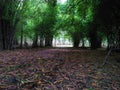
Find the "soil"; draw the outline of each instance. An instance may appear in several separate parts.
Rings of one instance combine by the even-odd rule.
[[[120,90],[120,61],[119,63],[120,57],[119,53],[111,53],[106,64],[103,67],[102,65],[104,61],[107,54],[107,51],[101,49],[99,50],[82,49],[68,48],[39,48],[35,49],[20,49],[9,51],[1,51],[0,54],[0,90]]]

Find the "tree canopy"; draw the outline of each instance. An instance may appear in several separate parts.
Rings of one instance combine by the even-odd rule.
[[[72,39],[73,45],[75,47],[79,47],[81,43],[83,48],[85,45],[86,40],[88,40],[90,44],[90,47],[94,49],[101,47],[102,43],[104,43],[104,41],[107,41],[107,46],[108,48],[115,47],[120,47],[120,14],[119,10],[120,6],[119,3],[120,1],[118,0],[111,1],[107,0],[66,0],[66,2],[60,2],[60,0],[33,0],[35,1],[29,0],[1,0],[0,3],[0,33],[0,43],[1,49],[10,49],[14,48],[14,45],[18,44],[22,47],[29,42],[32,42],[31,47],[36,47],[40,46],[41,47],[52,46],[53,42],[53,39],[59,37],[60,32],[67,32],[66,37]]]

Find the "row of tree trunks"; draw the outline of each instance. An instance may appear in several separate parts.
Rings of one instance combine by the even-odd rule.
[[[41,47],[52,47],[53,36],[47,35],[45,36],[47,37],[41,36],[40,36],[40,40],[39,38],[38,34],[36,32],[35,37],[33,41],[32,47],[35,48],[39,46]],[[39,39],[40,41],[40,45],[38,45],[38,41]]]
[[[14,40],[15,34],[15,27],[14,27],[17,23],[17,21],[14,17],[15,14],[18,14],[14,11],[16,10],[11,7],[15,4],[17,3],[13,3],[16,1],[10,0],[0,0],[0,45],[1,47],[0,48],[3,50],[12,49],[13,47]]]
[[[5,20],[1,19],[0,22],[1,26],[0,24],[0,35],[1,33],[0,37],[1,41],[0,42],[2,47],[0,48],[5,50],[8,49],[12,49],[14,37],[15,36],[14,33],[15,35],[15,30],[12,26],[10,22],[10,21]]]
[[[118,44],[119,44],[119,48],[120,48],[120,29],[119,29]],[[120,28],[120,27],[119,27]]]
[[[107,33],[107,40],[108,42],[107,41],[108,45],[107,48],[108,50],[112,48],[120,48],[120,32],[119,27],[117,27],[110,32]],[[115,32],[112,31],[114,30]]]

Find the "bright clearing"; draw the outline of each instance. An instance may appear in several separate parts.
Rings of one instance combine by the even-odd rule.
[[[63,4],[68,1],[66,0],[58,0],[59,3]]]

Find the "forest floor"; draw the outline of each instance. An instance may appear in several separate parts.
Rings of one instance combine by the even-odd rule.
[[[0,54],[0,90],[120,90],[120,62],[116,62],[120,60],[120,56],[119,53],[112,53],[109,58],[108,60],[109,64],[108,62],[105,66],[101,66],[104,60],[107,53],[107,51],[103,50],[94,50],[84,49],[64,48],[39,48],[37,49],[21,49],[9,51],[1,51]]]

